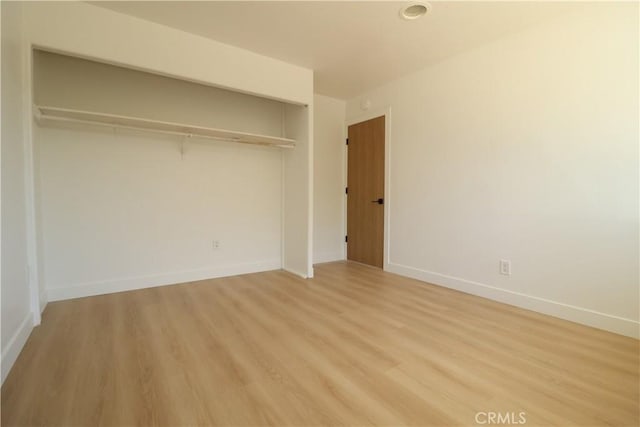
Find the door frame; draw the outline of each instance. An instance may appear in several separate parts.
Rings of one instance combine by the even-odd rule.
[[[384,153],[385,151],[384,170],[384,203],[383,207],[384,211],[383,234],[383,270],[387,272],[390,261],[390,246],[389,242],[390,228],[390,208],[392,199],[390,189],[390,176],[391,120],[391,107],[389,106],[383,108],[375,109],[361,113],[345,120],[344,134],[347,139],[349,126],[379,117],[384,116],[385,120]],[[346,188],[348,181],[348,147],[345,143],[343,154],[343,187]],[[343,234],[347,235],[347,196],[346,192],[343,196]],[[343,242],[344,259],[347,260],[347,243]]]

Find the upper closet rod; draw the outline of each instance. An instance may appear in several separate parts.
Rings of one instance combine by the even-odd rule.
[[[293,148],[296,141],[288,139],[244,133],[208,128],[183,126],[179,124],[118,116],[50,107],[35,106],[36,116],[38,122],[55,121],[71,123],[97,125],[105,127],[141,131],[146,131],[155,133],[187,137],[194,137],[227,142],[231,142],[287,148]],[[163,127],[189,128],[189,131],[161,129],[148,126],[140,126],[118,123],[117,119],[128,121],[138,122],[148,125],[156,124]],[[89,118],[68,117],[67,115],[95,117],[99,117],[102,121]],[[229,134],[229,136],[214,135],[198,132],[199,131],[213,133],[217,132]]]

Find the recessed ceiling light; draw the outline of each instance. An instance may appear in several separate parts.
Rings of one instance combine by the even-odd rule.
[[[400,15],[403,19],[408,20],[414,20],[420,18],[426,14],[430,11],[431,7],[428,3],[411,2],[401,8]]]

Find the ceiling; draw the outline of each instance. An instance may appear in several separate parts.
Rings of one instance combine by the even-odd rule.
[[[349,99],[367,90],[466,50],[482,45],[580,5],[576,3],[542,2],[431,1],[431,13],[412,22],[399,18],[399,12],[405,1],[300,1],[294,2],[272,1],[157,1],[115,1],[111,2],[90,2],[99,6],[209,38],[314,70],[315,92],[336,98]]]

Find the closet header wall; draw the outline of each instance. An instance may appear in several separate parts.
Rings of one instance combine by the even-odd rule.
[[[200,36],[116,12],[83,2],[24,2],[23,7],[24,39],[29,49],[34,47],[130,68],[256,95],[300,105],[311,105],[313,101],[313,71]]]

